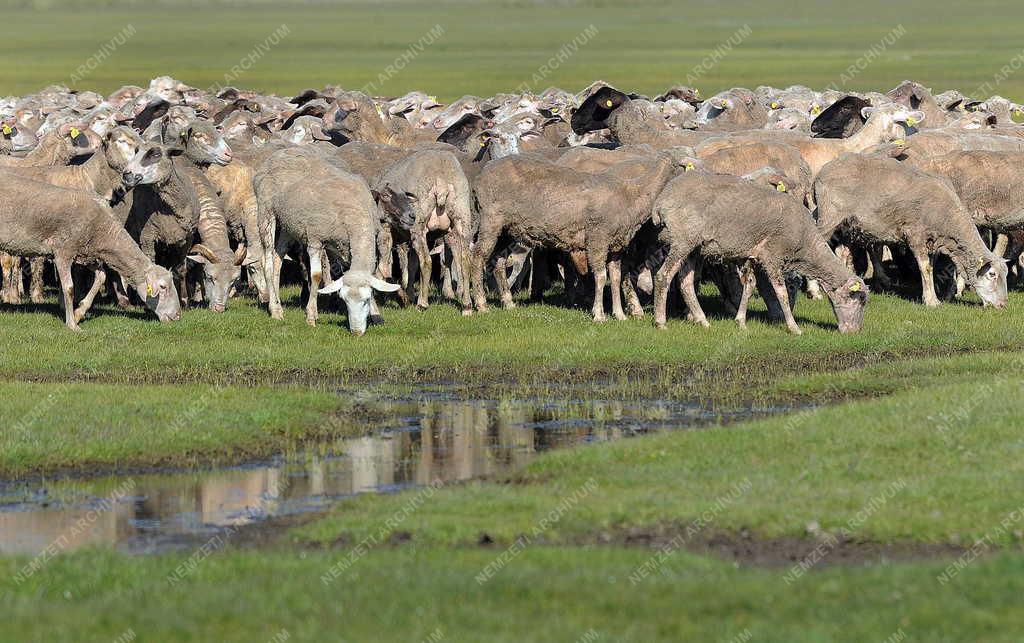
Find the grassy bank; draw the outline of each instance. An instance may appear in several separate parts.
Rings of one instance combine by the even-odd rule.
[[[162,386],[144,385],[50,384],[7,382],[0,385],[0,479],[56,472],[94,473],[99,470],[192,466],[221,462],[235,462],[276,453],[302,441],[354,433],[364,430],[365,415],[353,411],[349,402],[334,395],[296,389],[244,389],[203,385]]]

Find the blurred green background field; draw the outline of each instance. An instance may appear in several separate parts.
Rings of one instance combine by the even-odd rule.
[[[74,87],[108,92],[124,84],[144,84],[155,75],[168,74],[201,88],[226,81],[224,76],[280,26],[287,25],[289,34],[234,81],[236,85],[285,94],[330,83],[356,89],[373,80],[437,24],[445,33],[379,87],[379,94],[396,95],[418,88],[448,100],[468,93],[488,95],[527,83],[537,92],[552,84],[576,91],[598,78],[638,92],[656,92],[687,79],[697,65],[747,24],[751,31],[695,83],[705,94],[732,86],[807,84],[818,89],[832,83],[852,90],[887,90],[909,77],[938,90],[957,88],[967,92],[991,82],[995,93],[1020,100],[1024,95],[1024,62],[1024,4],[1010,0],[984,0],[972,3],[865,0],[854,3],[837,0],[760,0],[669,2],[478,1],[392,2],[108,2],[25,0],[0,3],[5,13],[0,25],[0,94],[24,94],[51,83],[71,83],[72,72],[129,24],[136,32]],[[598,32],[540,82],[532,81],[537,70],[592,24]],[[844,84],[843,73],[894,30],[906,32]]]

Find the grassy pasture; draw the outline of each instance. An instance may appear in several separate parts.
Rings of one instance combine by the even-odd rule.
[[[21,582],[26,557],[0,558],[0,640],[157,640],[269,640],[286,630],[291,640],[397,640],[498,641],[710,641],[1019,640],[1022,567],[1020,523],[998,528],[1020,505],[1022,295],[1014,292],[1006,312],[952,304],[933,311],[891,296],[872,296],[863,334],[840,336],[826,303],[801,301],[796,315],[806,334],[796,338],[756,316],[746,332],[719,316],[706,331],[676,318],[660,333],[646,320],[592,325],[586,313],[543,304],[464,318],[449,304],[424,312],[386,307],[387,325],[357,339],[344,332],[344,316],[328,311],[317,329],[307,328],[292,289],[284,325],[273,322],[249,300],[234,300],[225,315],[193,310],[172,326],[102,306],[77,335],[64,331],[53,305],[0,309],[0,479],[46,475],[69,469],[186,466],[263,455],[330,432],[356,431],[338,387],[373,385],[389,390],[442,380],[464,382],[466,395],[563,395],[686,398],[715,407],[816,402],[823,407],[706,431],[677,433],[545,454],[511,480],[480,481],[439,490],[396,529],[386,525],[417,493],[355,498],[261,550],[222,547],[174,586],[165,577],[194,552],[131,558],[100,549],[61,555]],[[1024,5],[1003,0],[960,3],[811,0],[711,2],[262,2],[104,2],[33,0],[0,3],[0,94],[21,94],[65,82],[123,28],[135,33],[73,85],[105,92],[167,73],[199,87],[233,84],[286,94],[328,83],[357,88],[374,81],[381,95],[423,89],[444,99],[553,85],[575,90],[600,77],[630,91],[653,93],[692,77],[705,95],[726,87],[795,84],[885,90],[906,78],[967,92],[991,82],[990,92],[1024,100],[1024,73],[1016,72]],[[862,509],[897,482],[901,489],[852,529],[853,543],[947,549],[945,555],[848,565],[820,564],[792,585],[783,582],[790,565],[763,566],[708,556],[686,543],[636,586],[628,579],[669,538],[744,480],[750,488],[716,512],[709,527],[731,537],[748,532],[759,542],[801,542],[848,527]],[[483,585],[475,577],[565,498],[592,480],[597,488]],[[977,538],[988,538],[987,553],[944,585],[936,579]],[[284,24],[289,33],[232,81],[224,76]],[[393,76],[386,69],[437,24],[444,33]],[[597,32],[548,74],[538,70],[591,24]],[[703,73],[697,66],[748,24],[750,33]],[[846,71],[895,29],[905,33],[851,75]],[[351,555],[358,561],[326,586],[320,576]],[[357,544],[384,527],[384,543],[361,555]],[[191,401],[206,399],[201,412],[179,421]],[[654,542],[628,541],[629,534],[654,534]]]
[[[330,83],[357,88],[374,81],[380,94],[398,95],[417,88],[450,100],[464,94],[489,95],[527,84],[538,93],[550,84],[577,91],[599,77],[628,90],[652,93],[691,79],[706,95],[731,86],[804,84],[819,88],[830,84],[856,90],[887,90],[909,77],[941,91],[952,87],[967,92],[991,82],[992,92],[1020,100],[1024,97],[1024,76],[1010,66],[1022,48],[1018,38],[1024,7],[1011,0],[990,0],[974,3],[866,0],[855,5],[839,0],[738,0],[734,2],[540,2],[508,0],[417,2],[175,2],[155,3],[37,0],[46,10],[33,10],[31,2],[9,2],[0,25],[0,86],[4,94],[23,94],[57,82],[70,83],[74,71],[126,27],[135,33],[125,43],[95,61],[75,87],[109,92],[126,83],[143,84],[156,75],[168,74],[199,87],[232,84],[285,94]],[[224,77],[256,48],[260,55],[229,83]],[[270,49],[259,46],[283,24],[289,33]],[[444,32],[430,45],[414,47],[437,24]],[[415,56],[402,69],[386,70],[411,47]],[[750,33],[734,46],[714,52],[747,25]],[[558,51],[579,36],[577,51],[559,62]],[[899,34],[893,44],[878,47],[890,33]],[[994,81],[1005,65],[1010,72],[999,84]],[[592,37],[579,37],[591,24],[597,31]],[[714,61],[694,72],[710,56]],[[540,70],[554,56],[557,63]]]

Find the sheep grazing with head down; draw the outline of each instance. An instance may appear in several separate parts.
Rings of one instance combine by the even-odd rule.
[[[373,298],[373,291],[394,292],[399,286],[383,281],[374,275],[376,264],[377,207],[368,186],[364,180],[329,163],[313,150],[297,148],[277,151],[257,171],[253,179],[261,219],[276,222],[276,238],[265,239],[266,246],[276,250],[267,269],[270,313],[276,318],[283,318],[279,292],[281,262],[285,251],[294,243],[301,244],[308,254],[310,289],[306,310],[307,323],[315,325],[318,317],[317,295],[337,292],[346,304],[350,330],[359,336],[365,332],[368,322],[382,323]],[[348,265],[348,270],[320,291],[324,268],[321,257],[325,249],[329,255]]]
[[[797,335],[801,332],[792,314],[784,274],[791,271],[819,281],[831,301],[841,333],[854,332],[861,328],[867,295],[866,285],[838,259],[818,232],[806,209],[793,196],[740,177],[688,171],[667,184],[653,206],[653,222],[664,226],[659,239],[668,247],[667,256],[655,279],[655,326],[665,328],[668,287],[674,275],[680,273],[684,300],[694,321],[704,326],[709,325],[696,296],[696,265],[700,256],[711,256],[722,261],[755,262],[763,269],[779,301],[789,330]],[[747,275],[736,318],[741,325],[745,324],[747,304],[755,282]]]
[[[884,155],[845,154],[824,167],[814,184],[818,228],[828,239],[838,230],[845,243],[856,245],[871,244],[905,244],[914,256],[920,270],[923,302],[930,307],[940,305],[934,286],[933,257],[940,252],[950,258],[968,284],[974,287],[984,304],[1001,308],[1007,305],[1007,264],[985,246],[974,222],[949,181]]]

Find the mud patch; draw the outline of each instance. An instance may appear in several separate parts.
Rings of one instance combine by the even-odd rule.
[[[966,552],[968,547],[951,543],[881,542],[834,534],[821,533],[803,536],[762,537],[747,529],[736,531],[704,530],[694,534],[687,524],[668,527],[646,528],[633,528],[616,532],[605,532],[580,542],[650,548],[668,553],[679,550],[731,561],[743,566],[776,568],[802,566],[810,571],[840,565],[863,566],[916,560],[955,558]]]

